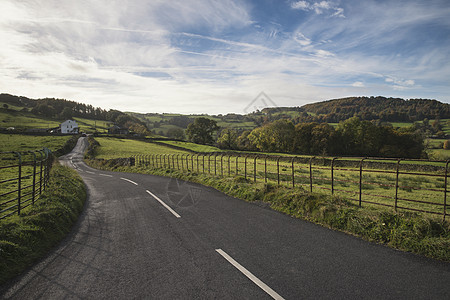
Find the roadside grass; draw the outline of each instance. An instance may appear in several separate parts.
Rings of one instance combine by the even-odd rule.
[[[309,164],[295,165],[295,189],[291,184],[292,175],[287,162],[283,162],[279,165],[281,184],[277,185],[276,163],[272,162],[267,167],[267,182],[266,184],[263,160],[257,160],[256,182],[252,182],[254,178],[253,160],[248,160],[247,173],[245,178],[245,159],[238,158],[236,173],[236,158],[222,159],[221,155],[201,157],[192,154],[183,158],[173,157],[172,165],[182,166],[182,170],[167,169],[169,161],[161,159],[158,163],[165,163],[165,168],[153,168],[147,165],[127,166],[110,165],[101,160],[95,159],[86,160],[88,164],[99,169],[174,177],[210,186],[232,196],[248,201],[266,202],[272,209],[334,229],[346,232],[373,242],[381,243],[400,250],[407,251],[450,262],[450,222],[442,221],[442,217],[376,206],[366,203],[361,207],[357,206],[359,186],[359,168],[336,168],[335,175],[336,193],[330,196],[329,170],[321,168],[313,169],[313,192],[309,192]],[[439,188],[443,189],[443,178],[439,177],[421,178],[411,175],[400,176],[399,205],[422,208],[421,203],[410,203],[400,199],[405,197],[423,200],[443,201],[443,191],[418,190],[417,187]],[[391,172],[386,174],[377,172],[363,174],[363,201],[375,201],[375,195],[383,193],[384,197],[376,200],[386,204],[393,204],[396,175]],[[154,149],[154,153],[167,154],[166,146],[152,145],[160,149]],[[121,144],[116,141],[107,147],[117,150]],[[442,210],[442,206],[436,205],[436,211]],[[430,205],[427,209],[434,209]]]
[[[70,231],[82,210],[86,197],[86,191],[85,186],[80,176],[73,170],[55,163],[52,168],[49,184],[38,201],[34,205],[30,206],[23,210],[21,216],[13,216],[0,220],[0,284],[4,283],[8,280],[22,272],[33,264],[37,260],[45,255],[50,249],[58,244]]]
[[[22,164],[21,169],[22,181],[21,179],[22,194],[28,193],[32,192],[34,165],[34,157],[33,153],[36,154],[36,181],[41,180],[41,165],[39,162],[42,158],[41,153],[35,151],[45,147],[49,148],[56,157],[70,152],[76,144],[79,136],[43,136],[15,135],[0,134],[0,147],[1,151],[13,151],[22,152],[21,156]],[[0,167],[11,166],[9,167],[0,169],[0,194],[11,192],[18,189],[18,180],[6,181],[18,177],[19,172],[18,157],[15,153],[4,153],[0,155]],[[11,204],[5,203],[16,196],[16,193],[7,195],[0,196],[0,211]],[[23,152],[31,151],[27,153]]]

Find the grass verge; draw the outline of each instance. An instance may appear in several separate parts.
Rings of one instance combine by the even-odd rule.
[[[31,265],[38,259],[42,257],[53,247],[65,237],[76,221],[83,208],[84,203],[87,196],[85,186],[80,176],[73,170],[55,163],[51,171],[51,175],[49,185],[35,204],[23,210],[21,216],[12,216],[0,221],[0,284],[5,283],[9,279],[17,275]]]
[[[396,212],[392,210],[367,207],[361,208],[342,198],[322,194],[310,193],[301,188],[280,187],[275,184],[254,183],[243,177],[225,178],[185,171],[161,169],[144,169],[139,167],[113,166],[102,161],[94,160],[88,160],[89,165],[97,168],[118,171],[140,173],[174,177],[212,187],[228,195],[248,201],[261,201],[268,204],[273,209],[295,217],[310,221],[332,229],[342,231],[362,238],[369,241],[387,245],[393,248],[418,254],[445,261],[450,262],[450,222],[444,222],[440,219],[409,212]]]

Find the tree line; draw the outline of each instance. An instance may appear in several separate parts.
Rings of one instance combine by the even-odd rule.
[[[342,121],[335,127],[326,123],[308,122],[295,125],[292,121],[283,119],[268,123],[260,127],[239,133],[236,129],[224,128],[217,137],[216,145],[222,149],[288,153],[313,155],[356,156],[381,157],[416,158],[422,158],[426,156],[423,135],[414,127],[395,129],[391,126],[381,125],[355,117]],[[188,126],[186,133],[190,140],[198,143],[213,144],[213,132],[218,130],[217,124],[212,120],[204,118],[199,118]]]
[[[325,101],[302,106],[299,110],[299,115],[295,121],[296,123],[305,122],[318,122],[335,123],[356,116],[363,120],[378,120],[386,122],[411,122],[420,121],[424,119],[445,119],[450,118],[450,105],[435,100],[421,99],[414,99],[406,100],[399,98],[389,98],[378,96],[380,97],[352,97]]]

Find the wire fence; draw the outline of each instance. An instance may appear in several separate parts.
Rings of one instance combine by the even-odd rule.
[[[311,192],[323,192],[338,196],[342,196],[360,205],[374,205],[419,212],[423,212],[442,216],[444,221],[448,215],[447,191],[449,161],[433,162],[435,161],[372,158],[343,158],[339,157],[331,158],[298,156],[246,155],[234,153],[211,153],[205,154],[170,154],[138,155],[134,157],[136,166],[147,168],[157,168],[174,169],[226,177],[242,176],[247,180],[294,187],[301,186]]]
[[[47,186],[51,165],[53,158],[51,151],[46,148],[40,150],[21,152],[0,152],[0,219],[16,214],[20,215],[23,209],[35,203]]]

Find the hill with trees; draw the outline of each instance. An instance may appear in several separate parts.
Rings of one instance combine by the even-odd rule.
[[[436,100],[420,99],[411,99],[407,100],[399,98],[388,98],[379,96],[377,97],[353,97],[331,100],[309,104],[300,107],[292,108],[267,108],[262,110],[263,114],[270,116],[267,118],[271,121],[292,116],[294,123],[307,122],[314,122],[337,123],[356,116],[362,120],[378,120],[382,122],[412,122],[421,121],[425,119],[446,119],[450,118],[450,105],[446,103],[442,103]],[[293,111],[296,116],[292,115]]]
[[[116,110],[107,110],[87,104],[80,103],[63,99],[48,98],[38,99],[32,99],[25,97],[6,94],[0,94],[0,103],[4,103],[1,108],[3,112],[16,115],[19,114],[26,116],[40,117],[49,120],[62,120],[71,119],[75,117],[96,120],[102,120],[125,127],[134,132],[145,134],[150,133],[144,123],[137,118],[123,112]],[[13,111],[10,106],[15,108]]]

